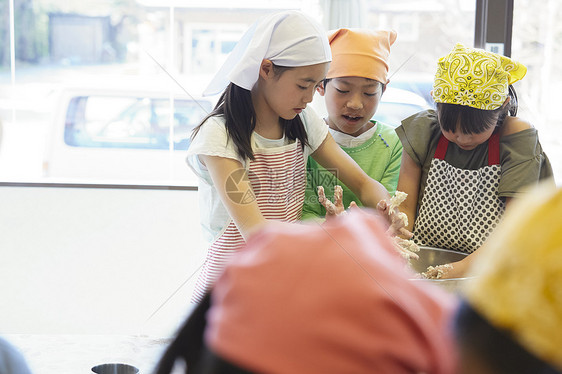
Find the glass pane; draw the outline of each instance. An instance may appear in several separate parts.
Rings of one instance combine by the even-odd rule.
[[[389,77],[390,81],[373,118],[395,126],[400,125],[400,121],[417,112],[433,107],[431,93],[437,60],[450,51],[457,42],[472,46],[474,39],[474,29],[476,1],[446,0],[442,1],[424,2],[413,0],[367,0],[363,1],[351,1],[338,8],[333,2],[332,11],[339,12],[339,24],[327,28],[348,27],[359,27],[357,19],[361,18],[360,26],[375,30],[380,29],[393,30],[397,31],[397,38],[391,49],[389,64]],[[348,5],[353,4],[363,4],[366,17],[359,17],[355,14],[349,14]],[[326,115],[324,101],[317,98],[311,104],[321,115]],[[348,21],[345,20],[343,14],[348,14]]]
[[[559,105],[562,100],[562,66],[558,63],[562,57],[562,46],[559,41],[562,31],[559,20],[562,16],[562,5],[559,0],[547,0],[538,4],[530,0],[517,0],[514,5],[512,57],[526,65],[528,69],[525,77],[515,84],[519,103],[518,116],[528,121],[538,129],[540,140],[552,164],[558,186],[562,183],[562,119],[559,112]]]
[[[277,2],[248,0],[238,2],[236,9],[222,1],[193,1],[183,4],[163,4],[159,1],[143,0],[121,0],[70,2],[63,0],[14,0],[14,18],[10,17],[9,1],[0,1],[0,10],[8,21],[0,26],[0,119],[3,129],[0,150],[0,181],[17,181],[197,185],[197,180],[184,161],[192,129],[212,110],[218,97],[202,97],[201,93],[248,26],[258,18],[272,11],[286,9],[303,9],[303,4],[314,5],[317,1],[288,0],[281,7]],[[15,27],[14,43],[10,43],[10,23]]]
[[[446,54],[458,42],[472,47],[474,39],[474,26],[476,1],[455,0],[433,1],[399,0],[388,1],[382,0],[367,0],[368,16],[366,20],[366,26],[372,29],[394,29],[397,33],[397,38],[391,49],[389,65],[390,87],[401,89],[412,92],[424,99],[428,105],[434,105],[430,94],[438,58]],[[410,98],[406,98],[404,114],[408,114],[408,104],[413,105]]]
[[[475,1],[457,1],[427,2],[396,0],[391,2],[379,0],[352,1],[343,9],[335,3],[316,0],[266,1],[245,0],[224,8],[224,1],[195,1],[170,7],[154,0],[90,1],[69,3],[63,0],[16,0],[13,20],[16,32],[14,65],[10,60],[10,43],[2,43],[0,79],[0,116],[4,129],[3,141],[0,150],[0,180],[27,180],[56,181],[103,182],[195,184],[196,180],[184,162],[189,131],[213,106],[217,98],[202,98],[200,94],[249,25],[264,14],[280,9],[300,9],[312,15],[329,28],[327,22],[337,12],[344,27],[359,19],[369,28],[394,28],[398,33],[398,38],[392,49],[390,64],[391,83],[378,110],[379,118],[398,125],[399,118],[433,105],[429,94],[436,59],[458,41],[471,45],[473,38]],[[3,40],[9,40],[9,27],[1,28]],[[171,109],[170,96],[183,96]],[[366,13],[366,18],[352,12]],[[67,167],[82,164],[89,167]],[[168,139],[175,139],[171,148]],[[72,147],[73,154],[65,154]],[[8,10],[6,1],[1,5]]]

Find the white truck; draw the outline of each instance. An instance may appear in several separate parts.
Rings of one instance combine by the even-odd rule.
[[[191,97],[182,92],[172,93],[161,90],[138,89],[133,87],[113,89],[81,87],[77,88],[65,88],[61,90],[45,149],[43,164],[43,176],[53,182],[122,184],[197,185],[197,179],[185,162],[186,152],[189,145],[191,132],[212,109],[214,104],[210,99]]]

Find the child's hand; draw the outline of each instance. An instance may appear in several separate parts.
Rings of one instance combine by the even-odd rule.
[[[334,202],[332,202],[326,198],[325,193],[323,186],[319,186],[317,189],[319,198],[319,202],[323,205],[326,210],[326,218],[337,216],[345,213],[345,208],[343,205],[343,190],[341,186],[337,185],[334,188]],[[349,207],[350,208],[357,207],[356,203],[352,202]]]
[[[423,278],[428,279],[443,279],[450,278],[450,273],[454,267],[452,264],[444,264],[440,265],[434,266],[429,266],[426,271],[421,274]]]
[[[408,239],[412,237],[413,233],[406,229],[408,223],[408,219],[405,213],[399,211],[398,207],[393,207],[389,202],[385,200],[381,200],[377,205],[377,210],[384,216],[388,216],[390,221],[390,225],[387,231],[388,235],[395,236],[399,235]]]
[[[442,265],[438,265],[434,267],[430,267],[422,274],[425,278],[432,279],[443,279],[460,278],[465,277],[472,259],[471,258],[472,254],[467,256],[462,260]]]
[[[415,260],[419,259],[419,255],[417,253],[421,249],[413,241],[401,238],[396,236],[393,241],[394,249],[406,260],[415,259]]]
[[[388,230],[388,233],[393,236],[401,236],[405,238],[409,239],[413,237],[413,233],[406,229],[407,223],[408,222],[406,214],[397,209],[390,213],[391,220],[391,224]]]

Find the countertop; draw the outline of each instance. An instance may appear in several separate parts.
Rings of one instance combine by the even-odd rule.
[[[171,338],[162,338],[138,335],[139,336],[105,335],[44,335],[22,334],[10,334],[2,336],[21,351],[27,361],[33,374],[67,374],[92,373],[91,368],[97,365],[107,363],[125,363],[139,368],[139,374],[146,374],[151,373],[155,365],[165,349],[172,340]]]

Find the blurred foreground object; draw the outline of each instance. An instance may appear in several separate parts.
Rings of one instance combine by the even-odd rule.
[[[32,374],[25,359],[21,353],[10,343],[6,340],[0,337],[0,374]]]
[[[535,362],[524,369],[522,365],[518,364],[521,354],[513,355],[517,360],[505,358],[499,355],[491,360],[491,366],[505,367],[510,364],[519,373],[553,373],[562,371],[562,356],[559,351],[562,344],[562,251],[562,190],[543,185],[531,191],[521,201],[517,201],[507,213],[497,230],[482,249],[485,251],[474,261],[470,273],[476,277],[465,288],[468,313],[474,313],[480,316],[503,336],[513,340],[514,350],[522,348],[528,352],[528,362]],[[482,351],[486,350],[486,345],[479,345]]]
[[[206,345],[216,356],[252,372],[301,373],[410,373],[415,372],[454,373],[455,358],[446,323],[455,302],[438,288],[423,287],[409,280],[411,273],[405,269],[403,259],[396,253],[391,240],[385,233],[386,226],[378,215],[357,208],[320,226],[277,223],[270,225],[250,239],[247,246],[227,268],[213,290],[205,335]]]

